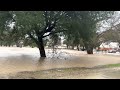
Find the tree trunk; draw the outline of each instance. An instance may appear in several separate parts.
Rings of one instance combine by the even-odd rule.
[[[83,46],[81,50],[84,51],[85,51],[85,47]]]
[[[2,46],[2,41],[0,45]]]
[[[19,47],[19,42],[16,42],[16,46]]]
[[[44,46],[43,40],[42,37],[39,36],[37,32],[38,38],[38,40],[35,39],[37,38],[34,38],[30,33],[29,35],[32,40],[33,38],[33,40],[36,44],[39,49],[40,55],[42,57],[46,57]]]
[[[72,45],[72,50],[74,50],[74,45]]]
[[[92,47],[88,47],[87,50],[87,54],[93,54],[93,48]]]
[[[42,57],[46,57],[44,46],[42,37],[39,41],[38,46],[40,53],[41,58]]]
[[[67,50],[69,48],[68,44],[67,46]]]
[[[93,50],[91,49],[92,50],[87,50],[87,54],[93,54]]]
[[[77,49],[79,52],[79,46],[77,44]]]

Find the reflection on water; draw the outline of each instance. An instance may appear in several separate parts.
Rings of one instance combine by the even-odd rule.
[[[113,63],[120,63],[120,57],[111,56],[99,55],[86,55],[85,53],[76,51],[63,50],[62,53],[57,54],[56,57],[51,57],[50,59],[50,53],[47,53],[48,58],[39,58],[39,53],[38,49],[30,48],[24,48],[20,49],[12,48],[13,49],[9,48],[11,49],[5,49],[5,52],[2,48],[3,54],[4,52],[4,57],[3,58],[0,54],[0,74],[9,73],[24,71],[29,71],[40,70],[44,70],[48,69],[57,68],[78,67],[92,67],[98,65],[108,64]],[[11,53],[14,55],[10,55],[8,56],[9,53]],[[62,56],[66,58],[61,59]],[[5,56],[6,53],[7,56]]]

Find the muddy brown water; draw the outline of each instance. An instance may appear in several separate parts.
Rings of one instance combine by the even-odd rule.
[[[120,63],[120,56],[105,55],[97,54],[91,55],[87,55],[86,52],[70,50],[58,50],[57,54],[53,55],[51,50],[47,49],[46,51],[47,55],[47,58],[39,58],[39,52],[37,48],[27,48],[7,47],[0,47],[0,74],[5,74],[18,72],[27,71],[48,70],[46,69],[60,68],[77,67],[92,67],[100,65],[111,64],[116,63]]]

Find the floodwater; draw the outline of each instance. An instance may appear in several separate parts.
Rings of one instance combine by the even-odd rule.
[[[87,55],[86,52],[72,50],[68,50],[62,49],[57,50],[55,54],[52,54],[52,50],[48,49],[46,49],[47,58],[39,58],[39,50],[36,48],[22,47],[24,48],[10,47],[0,47],[0,74],[4,74],[20,72],[25,71],[32,71],[45,70],[57,68],[62,68],[79,67],[92,67],[100,65],[111,64],[120,63],[120,56],[108,55],[95,54],[93,55]]]

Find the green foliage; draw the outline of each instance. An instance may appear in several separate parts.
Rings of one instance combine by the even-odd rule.
[[[9,23],[12,18],[12,16],[10,12],[8,11],[0,11],[0,40],[3,40],[4,35],[7,34],[6,30],[6,26],[10,24]]]
[[[17,43],[21,41],[23,41],[25,46],[29,45],[32,46],[39,46],[44,43],[45,46],[49,40],[43,39],[44,38],[48,36],[50,36],[50,38],[53,42],[51,43],[56,44],[57,44],[60,36],[65,36],[63,37],[67,40],[63,43],[65,43],[70,46],[77,46],[80,44],[81,46],[92,47],[92,48],[97,46],[99,39],[96,32],[97,30],[97,24],[101,22],[101,21],[105,21],[109,19],[114,13],[113,11],[0,11],[0,38],[5,40],[3,41],[9,44],[12,44]],[[15,24],[13,28],[8,27],[9,24],[14,22]],[[44,40],[45,42],[41,43],[43,42],[40,40]]]
[[[116,64],[110,64],[104,66],[106,67],[120,67],[120,63]]]
[[[65,41],[71,42],[75,44],[79,44],[80,43],[80,39],[81,39],[85,46],[95,47],[98,40],[96,30],[97,32],[97,23],[101,22],[102,21],[108,20],[114,13],[113,11],[69,11],[71,12],[67,12],[67,16],[69,17],[68,21],[69,25],[65,26],[68,28],[67,34],[66,32],[65,34],[69,40],[67,40]]]

